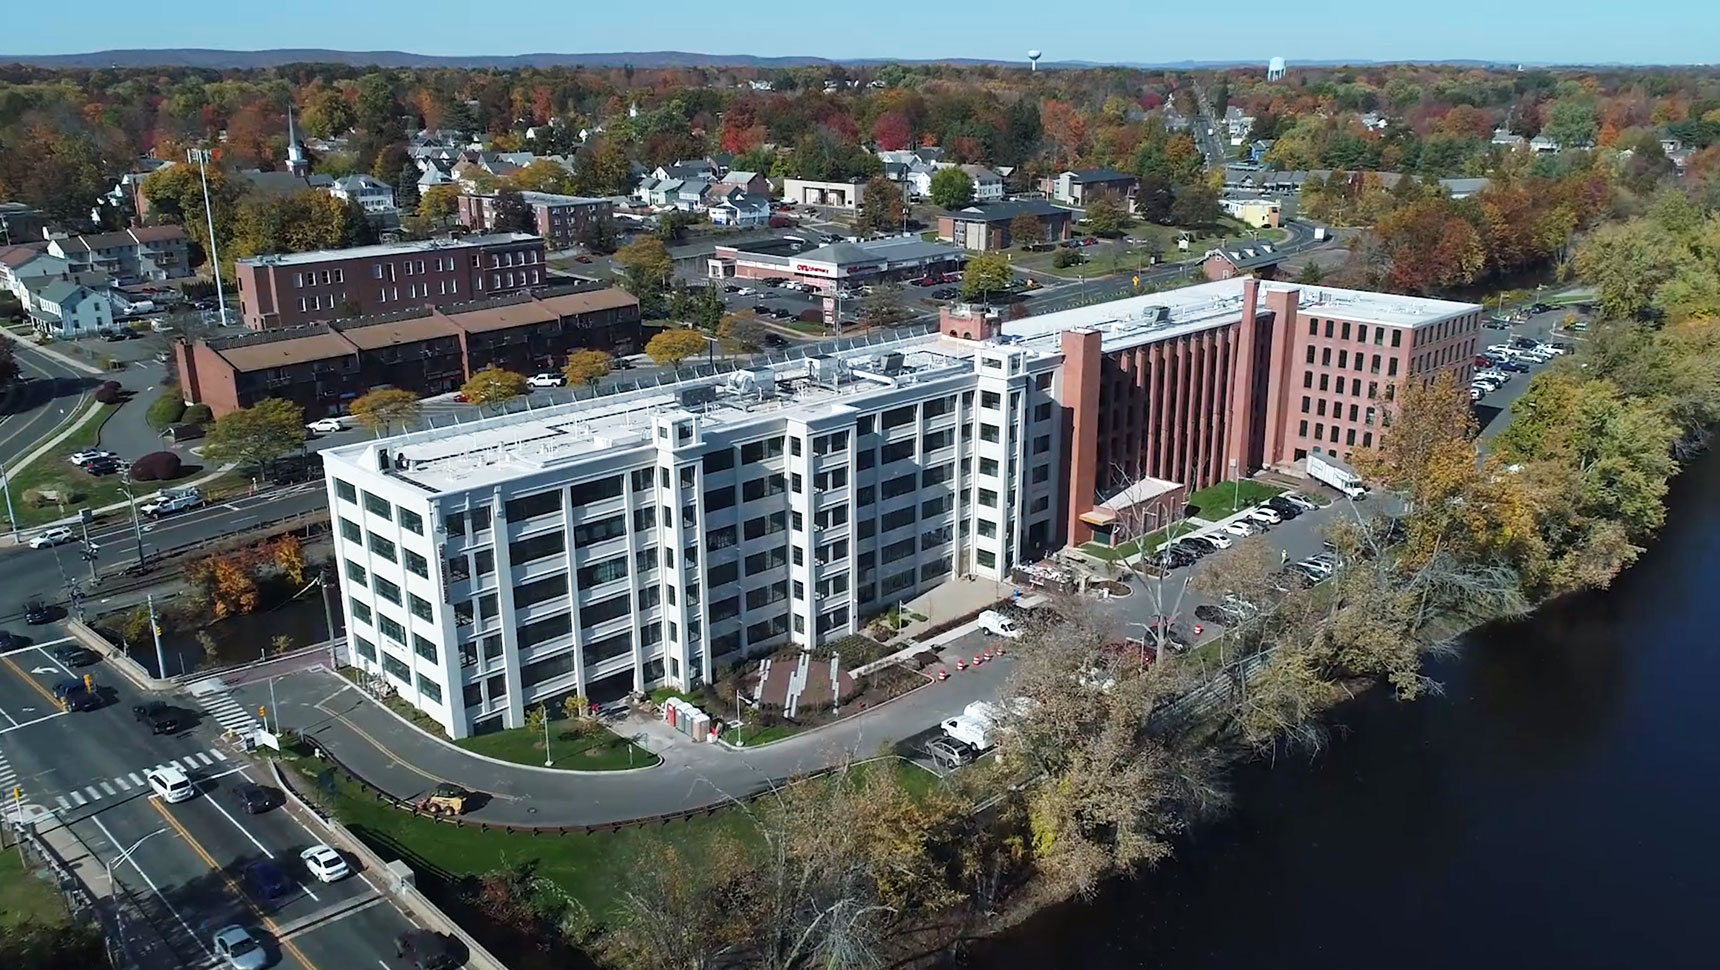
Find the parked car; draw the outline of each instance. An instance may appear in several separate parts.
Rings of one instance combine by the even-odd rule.
[[[1294,492],[1288,492],[1277,497],[1294,504],[1301,508],[1304,511],[1313,511],[1319,509],[1320,505],[1306,497]]]
[[[87,449],[76,452],[70,456],[68,460],[75,465],[81,466],[93,461],[106,458],[117,458],[116,453],[100,449]]]
[[[1213,532],[1192,537],[1194,540],[1206,542],[1216,550],[1229,549],[1233,543],[1232,537],[1222,532]]]
[[[541,372],[527,379],[527,383],[530,387],[537,388],[562,387],[567,383],[565,375],[558,372]]]
[[[96,459],[86,463],[82,467],[83,471],[90,475],[99,477],[117,473],[126,467],[126,463],[118,458],[109,457]]]
[[[1209,544],[1188,538],[1183,538],[1173,543],[1172,547],[1186,552],[1195,558],[1199,559],[1216,551]]]
[[[586,264],[592,263],[593,261],[592,256],[581,254],[575,256],[575,261],[579,263]]]
[[[1518,360],[1514,359],[1507,359],[1500,362],[1497,366],[1502,370],[1517,373],[1529,373],[1531,369],[1529,365]]]
[[[1194,611],[1194,617],[1200,622],[1218,625],[1228,625],[1231,621],[1232,617],[1218,606],[1211,604],[1199,604]]]
[[[1302,507],[1282,496],[1275,496],[1264,502],[1265,506],[1276,512],[1284,519],[1292,519],[1297,517],[1304,511]]]
[[[1269,507],[1262,505],[1250,509],[1247,514],[1248,518],[1265,524],[1269,526],[1280,524],[1284,521],[1284,517]]]
[[[1260,531],[1257,526],[1244,519],[1238,519],[1226,525],[1223,530],[1233,536],[1241,538],[1253,536]]]

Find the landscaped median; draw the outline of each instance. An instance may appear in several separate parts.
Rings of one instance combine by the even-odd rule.
[[[8,469],[8,484],[17,526],[30,527],[75,514],[82,507],[96,507],[125,500],[118,476],[96,477],[69,462],[71,454],[97,446],[102,426],[121,406],[88,400],[72,419],[72,432],[57,444],[23,467]]]

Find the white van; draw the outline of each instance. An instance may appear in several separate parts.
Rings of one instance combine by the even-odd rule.
[[[1021,628],[1012,618],[998,611],[990,610],[981,613],[977,619],[978,628],[987,633],[1008,638],[1019,638],[1022,634]]]
[[[154,793],[168,803],[178,803],[194,797],[196,790],[183,770],[173,765],[163,765],[146,771],[145,775]]]

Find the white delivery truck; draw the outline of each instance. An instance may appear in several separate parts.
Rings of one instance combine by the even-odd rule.
[[[1320,454],[1310,454],[1307,459],[1307,470],[1311,477],[1340,491],[1352,499],[1360,499],[1365,497],[1367,491],[1360,477],[1355,471],[1336,459]]]
[[[1009,616],[999,611],[987,610],[979,615],[976,622],[980,630],[990,634],[1007,638],[1019,638],[1022,634],[1020,626]]]
[[[997,710],[991,703],[983,701],[969,703],[960,715],[944,720],[940,726],[946,735],[979,751],[986,751],[996,744],[997,736]]]

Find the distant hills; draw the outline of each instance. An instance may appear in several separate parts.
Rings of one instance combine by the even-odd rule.
[[[48,55],[0,54],[0,64],[19,64],[66,69],[181,67],[212,69],[262,69],[302,63],[331,63],[358,67],[405,68],[450,67],[454,68],[597,67],[633,66],[640,68],[712,67],[779,68],[843,64],[872,65],[885,63],[1025,66],[1025,59],[943,58],[917,60],[882,58],[833,59],[807,56],[765,57],[740,54],[715,54],[672,51],[549,53],[492,56],[478,55],[442,56],[396,51],[345,51],[326,49],[277,49],[250,51],[211,49],[121,49],[84,53]],[[1160,69],[1214,69],[1265,64],[1254,60],[1187,61],[1107,64],[1087,61],[1040,61],[1041,69],[1111,66]],[[1293,66],[1330,66],[1390,63],[1358,59],[1354,60],[1294,62]],[[1496,63],[1477,60],[1452,59],[1413,62],[1482,68]]]

